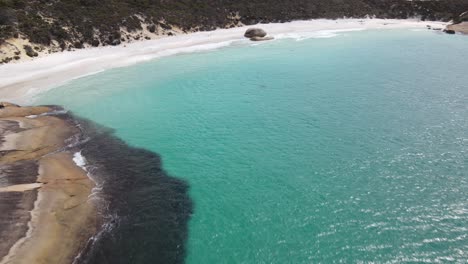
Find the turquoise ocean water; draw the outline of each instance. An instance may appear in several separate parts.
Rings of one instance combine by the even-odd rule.
[[[332,38],[308,39],[300,41],[286,39],[255,45],[240,44],[208,52],[177,55],[77,79],[41,95],[36,103],[61,105],[79,115],[116,130],[116,135],[132,146],[141,147],[160,154],[168,174],[188,181],[194,209],[189,225],[186,263],[292,263],[443,262],[467,263],[468,259],[468,74],[468,37],[443,35],[431,31],[387,30],[344,33]]]

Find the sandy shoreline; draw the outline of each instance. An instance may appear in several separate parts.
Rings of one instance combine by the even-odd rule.
[[[78,133],[77,128],[71,125],[65,120],[59,117],[51,115],[45,115],[34,118],[25,116],[34,115],[53,111],[48,107],[24,107],[8,106],[0,109],[0,122],[2,142],[0,149],[0,193],[2,214],[0,216],[0,231],[2,238],[0,242],[0,263],[71,263],[90,238],[96,231],[98,222],[96,207],[89,199],[94,184],[89,178],[86,172],[75,164],[73,160],[73,153],[64,149],[66,140]]]
[[[228,29],[220,29],[208,32],[200,32],[126,44],[121,46],[92,48],[68,52],[56,53],[30,61],[8,64],[0,66],[0,99],[22,104],[33,104],[34,96],[46,90],[57,86],[69,80],[114,68],[126,66],[160,57],[176,54],[209,50],[235,44],[244,45],[250,45],[249,40],[243,38],[243,34],[248,26]],[[357,19],[342,19],[340,20],[320,20],[298,21],[286,23],[265,24],[257,25],[263,28],[271,35],[278,39],[290,38],[294,39],[319,38],[333,37],[343,32],[371,29],[391,29],[416,28],[425,29],[428,24],[435,28],[444,28],[447,23],[409,20]]]

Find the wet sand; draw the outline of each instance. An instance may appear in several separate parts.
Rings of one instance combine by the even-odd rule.
[[[50,107],[20,107],[3,103],[0,112],[0,197],[0,235],[2,239],[0,243],[0,263],[72,263],[74,259],[85,246],[90,237],[96,233],[99,220],[95,204],[89,198],[94,184],[83,169],[77,166],[73,160],[73,153],[65,147],[71,138],[80,131],[69,122],[60,117],[52,115],[40,115],[55,110]]]

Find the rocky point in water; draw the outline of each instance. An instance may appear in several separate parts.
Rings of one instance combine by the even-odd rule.
[[[448,34],[456,34],[454,33],[468,34],[468,11],[466,11],[457,16],[455,16],[453,20],[453,24],[447,26],[444,32]]]

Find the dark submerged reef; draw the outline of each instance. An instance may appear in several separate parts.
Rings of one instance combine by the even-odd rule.
[[[188,235],[188,222],[193,210],[193,205],[188,193],[189,187],[185,181],[170,176],[163,170],[160,156],[150,151],[130,146],[114,135],[112,130],[83,119],[75,118],[83,132],[81,142],[78,146],[88,163],[87,168],[100,189],[97,194],[103,215],[105,220],[99,233],[89,241],[87,246],[76,259],[75,263],[117,264],[122,263],[183,263],[186,255],[186,243]]]

